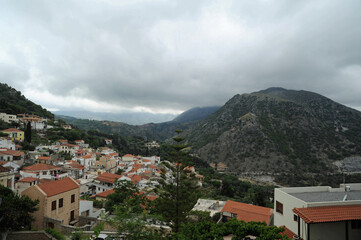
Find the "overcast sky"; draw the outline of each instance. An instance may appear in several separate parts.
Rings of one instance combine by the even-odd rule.
[[[198,106],[222,105],[235,94],[247,93],[273,87],[314,91],[346,105],[361,110],[361,0],[304,0],[300,1],[286,0],[237,0],[233,1],[169,0],[90,0],[84,1],[50,0],[0,0],[0,82],[6,83],[20,91],[29,99],[47,108],[64,110],[77,109],[106,112],[137,111],[166,112],[177,112]]]

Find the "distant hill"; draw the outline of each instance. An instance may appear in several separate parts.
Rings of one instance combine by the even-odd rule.
[[[157,123],[166,122],[171,120],[177,115],[173,114],[161,114],[142,112],[135,112],[113,113],[100,112],[80,111],[57,111],[53,113],[57,115],[69,116],[74,117],[80,119],[86,119],[102,121],[109,121],[120,122],[132,125],[140,125],[152,122]]]
[[[176,129],[180,129],[185,130],[195,122],[204,118],[210,115],[220,107],[204,107],[202,108],[194,108],[186,111],[173,120],[161,123],[149,123],[135,126],[123,122],[102,120],[102,121],[85,119],[81,119],[68,116],[60,115],[56,115],[57,118],[63,119],[68,123],[78,127],[78,128],[86,130],[90,130],[95,129],[102,132],[109,134],[114,133],[119,133],[121,136],[128,137],[136,135],[151,140],[163,141],[170,138],[174,135]]]
[[[174,119],[173,118],[172,122],[176,122],[180,123],[185,122],[192,122],[197,121],[203,119],[208,116],[212,114],[217,111],[220,107],[221,106],[213,106],[209,107],[198,107],[190,109],[182,113]]]
[[[21,94],[21,92],[11,87],[6,84],[0,83],[0,112],[4,112],[10,114],[30,113],[33,114],[43,117],[52,119],[54,116],[52,113],[38,105],[27,99]]]
[[[250,94],[236,95],[217,111],[208,117],[193,124],[183,133],[196,154],[208,162],[221,162],[226,163],[231,171],[241,174],[257,174],[264,173],[276,175],[287,173],[295,174],[302,173],[318,174],[333,173],[338,171],[333,162],[337,160],[342,160],[347,157],[361,155],[361,113],[318,94],[306,91],[298,91],[279,88],[271,88]]]

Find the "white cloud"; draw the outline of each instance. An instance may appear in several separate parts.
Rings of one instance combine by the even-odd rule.
[[[361,100],[360,72],[361,52],[357,50],[361,41],[361,31],[358,25],[361,20],[358,10],[361,6],[360,1],[304,1],[290,2],[285,0],[211,1],[193,1],[189,0],[169,1],[162,0],[114,1],[109,0],[77,1],[68,0],[64,1],[34,1],[27,3],[6,0],[0,10],[0,31],[4,33],[0,39],[0,80],[22,91],[28,98],[50,108],[82,108],[94,111],[123,111],[176,112],[197,106],[222,105],[235,94],[260,90],[274,86],[314,91],[355,108]]]

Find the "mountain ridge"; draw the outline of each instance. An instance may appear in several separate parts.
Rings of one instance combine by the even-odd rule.
[[[193,152],[209,162],[224,162],[234,171],[239,173],[246,172],[267,172],[271,174],[278,174],[282,172],[291,172],[298,169],[308,173],[314,173],[323,171],[334,172],[338,170],[331,162],[359,154],[361,147],[361,113],[351,108],[344,106],[316,93],[305,91],[288,90],[280,88],[272,88],[249,94],[235,95],[215,113],[196,123],[184,132],[184,136],[193,148]],[[282,166],[282,171],[278,168]]]

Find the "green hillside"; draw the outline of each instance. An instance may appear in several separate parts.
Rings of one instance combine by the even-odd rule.
[[[55,116],[51,112],[47,110],[27,99],[21,93],[21,92],[11,87],[6,84],[0,83],[0,111],[9,114],[15,114],[28,113],[37,115],[46,118],[52,119]]]

